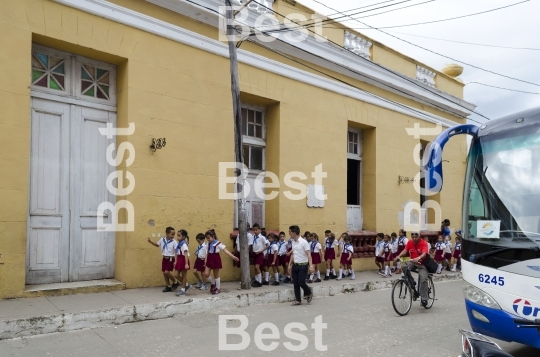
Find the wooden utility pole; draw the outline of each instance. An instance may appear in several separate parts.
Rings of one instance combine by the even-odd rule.
[[[240,94],[236,45],[235,40],[234,13],[230,0],[225,0],[227,25],[227,35],[230,58],[231,86],[233,104],[234,122],[235,156],[236,162],[242,165],[244,161],[243,158],[242,121],[240,101]],[[236,190],[239,194],[239,198],[237,199],[238,215],[239,242],[241,269],[241,289],[251,289],[250,280],[249,249],[247,236],[246,209],[246,200],[244,194],[244,176],[240,170],[238,178],[238,182]]]

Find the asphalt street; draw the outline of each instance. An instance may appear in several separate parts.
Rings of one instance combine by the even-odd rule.
[[[0,356],[34,357],[41,356],[69,357],[160,356],[190,355],[197,356],[259,356],[277,353],[281,356],[296,356],[300,355],[319,356],[325,355],[340,356],[416,356],[458,356],[461,351],[461,342],[458,327],[469,328],[464,306],[461,281],[436,284],[437,300],[432,309],[426,310],[415,303],[408,316],[399,317],[392,308],[389,290],[366,292],[316,299],[309,305],[293,306],[285,303],[202,313],[161,320],[143,322],[79,331],[0,341]],[[245,331],[249,336],[249,345],[243,350],[232,351],[220,350],[219,338],[220,332],[219,325],[220,315],[244,315],[249,323]],[[517,357],[539,356],[540,351],[513,343],[500,342],[502,348]],[[276,325],[274,333],[278,338],[256,341],[255,334],[257,327],[264,322]],[[224,341],[231,345],[247,341],[247,336],[229,335]],[[286,326],[294,322],[304,324],[307,330],[293,329],[289,331]],[[273,352],[262,351],[257,345],[258,341],[261,347],[279,343]],[[314,330],[312,325],[318,315],[327,328],[318,327]],[[240,327],[240,321],[231,319],[226,324],[227,328]],[[271,334],[272,329],[265,329],[262,333]],[[303,335],[305,340],[303,346],[301,340]],[[292,336],[291,332],[302,336]],[[321,338],[314,339],[318,333]],[[295,348],[299,351],[290,351]]]

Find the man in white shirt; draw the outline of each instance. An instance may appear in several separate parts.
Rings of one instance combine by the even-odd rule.
[[[309,272],[314,273],[314,268],[312,261],[310,249],[310,245],[304,238],[300,237],[300,228],[295,225],[289,227],[289,236],[293,239],[292,246],[292,252],[288,270],[290,275],[292,274],[295,296],[295,300],[292,305],[294,306],[301,305],[301,296],[300,287],[304,292],[304,297],[309,304],[313,297],[311,289],[306,283],[306,279],[309,267]]]

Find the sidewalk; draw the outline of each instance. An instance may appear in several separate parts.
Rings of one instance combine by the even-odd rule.
[[[174,292],[162,293],[162,287],[139,289],[130,289],[111,292],[0,300],[0,340],[28,336],[58,332],[62,332],[142,321],[168,318],[178,315],[218,309],[223,312],[229,308],[266,304],[288,302],[294,300],[293,284],[282,284],[278,286],[265,286],[248,290],[239,290],[239,282],[226,282],[221,284],[221,294],[212,295],[207,291],[201,291],[191,288],[186,296],[177,297]],[[402,275],[395,275],[391,278],[384,278],[373,271],[357,272],[355,280],[344,279],[340,281],[332,280],[311,284],[315,298],[326,297],[347,293],[364,292],[390,288],[395,280]],[[446,272],[440,275],[434,275],[434,282],[461,279],[461,273]],[[390,307],[390,295],[388,301]]]

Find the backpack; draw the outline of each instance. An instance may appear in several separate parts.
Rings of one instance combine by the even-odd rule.
[[[426,256],[426,257],[423,264],[426,268],[427,272],[432,274],[437,272],[438,266],[438,264],[432,259],[430,254],[428,253]]]

